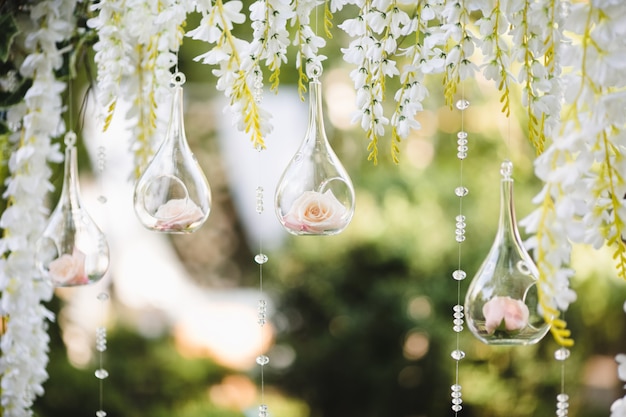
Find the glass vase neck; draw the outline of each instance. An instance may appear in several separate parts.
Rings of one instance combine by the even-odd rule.
[[[69,205],[74,208],[78,208],[81,204],[79,194],[80,196],[80,188],[78,180],[77,155],[77,149],[73,146],[68,146],[65,151],[64,171],[64,175],[61,192],[60,200],[63,205]]]
[[[311,134],[308,137],[309,140],[314,140],[317,142],[324,142],[325,145],[328,141],[325,130],[323,111],[322,90],[321,83],[316,79],[309,82],[309,111],[308,130]]]
[[[509,178],[505,178],[501,180],[500,191],[500,209],[497,236],[502,239],[505,239],[517,242],[521,242],[521,238],[517,227],[513,195],[514,183],[513,179]]]

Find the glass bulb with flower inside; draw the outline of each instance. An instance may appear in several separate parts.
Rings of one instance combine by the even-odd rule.
[[[64,177],[59,201],[49,217],[47,226],[36,244],[36,264],[43,277],[56,286],[76,286],[89,284],[98,281],[105,275],[109,265],[109,250],[106,238],[91,217],[82,204],[78,180],[77,151],[75,146],[76,136],[75,132],[68,132],[65,138],[66,147],[65,156]]]
[[[340,233],[348,226],[354,214],[355,198],[353,185],[349,176],[330,145],[325,132],[322,109],[321,84],[317,78],[321,70],[317,71],[309,85],[309,118],[304,140],[285,170],[278,184],[275,197],[275,210],[281,225],[290,233],[296,235],[331,235]]]
[[[173,97],[170,122],[167,133],[163,142],[137,182],[134,193],[134,206],[137,217],[144,226],[154,231],[172,233],[190,233],[200,228],[209,216],[211,205],[211,190],[207,179],[191,150],[186,139],[183,114],[183,84],[185,80],[183,73],[177,73],[172,77],[173,89]]]

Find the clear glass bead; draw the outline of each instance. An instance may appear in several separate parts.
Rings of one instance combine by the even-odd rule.
[[[468,137],[468,133],[464,131],[459,131],[457,134],[457,138],[460,139],[467,139]]]
[[[457,152],[457,158],[462,160],[466,158],[467,157],[467,153],[465,152]]]
[[[453,331],[458,333],[462,331],[463,330],[463,326],[459,325],[455,325],[454,327],[453,325]]]
[[[469,190],[465,187],[459,186],[461,187],[456,187],[454,191],[456,196],[461,197],[467,196],[469,192]]]
[[[460,392],[462,390],[462,386],[459,384],[455,384],[451,386],[451,390],[454,392]]]
[[[462,393],[459,391],[453,391],[451,394],[452,398],[460,398],[462,397]]]
[[[464,110],[470,107],[470,102],[467,100],[465,99],[461,99],[456,102],[456,108],[459,110]]]
[[[265,355],[258,355],[256,359],[256,363],[262,366],[267,365],[269,362],[269,357]]]
[[[453,322],[454,325],[463,325],[464,322],[463,319],[454,319]]]
[[[465,359],[465,352],[457,349],[451,352],[451,357],[456,360],[462,360],[464,357]]]
[[[466,272],[463,270],[458,269],[460,270],[455,270],[452,274],[452,276],[455,280],[460,281],[465,279],[466,277]]]
[[[557,409],[556,414],[559,417],[564,417],[568,415],[568,410],[566,409]]]
[[[102,292],[98,294],[97,299],[100,301],[107,301],[109,298],[109,294],[105,292]]]
[[[257,264],[261,265],[267,262],[268,260],[268,256],[262,253],[260,253],[256,255],[254,259]]]
[[[452,398],[452,404],[462,404],[462,398]]]
[[[462,305],[458,304],[453,307],[453,311],[457,312],[461,312],[465,309],[464,308]]]
[[[570,396],[564,393],[561,393],[557,395],[557,401],[562,402],[568,401]]]
[[[107,415],[107,413],[103,410],[97,410],[95,414],[96,416],[97,417],[106,417]]]
[[[95,376],[99,379],[106,379],[109,375],[108,371],[102,368],[95,370]]]
[[[462,406],[458,404],[453,404],[452,407],[451,407],[454,412],[458,412],[462,410]]]
[[[455,238],[455,240],[459,243],[461,243],[465,241],[465,236],[463,235],[457,235]]]
[[[468,149],[468,147],[467,146],[463,144],[459,144],[459,146],[457,148],[458,152],[460,152],[467,153]]]
[[[106,197],[104,195],[100,195],[97,199],[98,202],[102,204],[104,204],[108,201]]]
[[[555,351],[554,356],[557,361],[563,361],[569,358],[570,356],[570,350],[564,347],[561,347]]]
[[[463,318],[464,316],[465,315],[461,312],[455,312],[453,315],[454,318],[459,319]]]

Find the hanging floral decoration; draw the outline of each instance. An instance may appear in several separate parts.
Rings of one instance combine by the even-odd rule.
[[[415,117],[430,93],[424,80],[432,74],[442,78],[444,99],[451,107],[459,84],[480,72],[498,87],[503,115],[509,116],[514,108],[524,109],[530,143],[537,149],[535,171],[545,186],[535,199],[538,208],[523,222],[531,237],[528,241],[540,273],[538,288],[540,309],[558,343],[564,346],[573,344],[565,322],[558,316],[577,298],[569,283],[574,271],[569,268],[572,242],[612,246],[619,275],[626,279],[624,147],[626,119],[623,104],[625,96],[626,10],[619,0],[594,0],[572,4],[559,0],[329,0],[323,3],[310,0],[256,0],[246,11],[241,0],[102,0],[98,1],[44,0],[4,3],[0,18],[4,32],[0,44],[0,95],[3,114],[0,144],[10,155],[4,198],[8,204],[1,217],[3,258],[0,263],[1,312],[10,319],[1,343],[0,372],[2,379],[1,407],[7,416],[27,415],[34,396],[42,394],[47,358],[46,311],[39,303],[51,296],[51,288],[36,279],[32,249],[45,223],[44,200],[51,188],[49,162],[59,162],[61,155],[54,141],[64,134],[62,95],[64,88],[63,56],[81,46],[94,46],[97,91],[103,130],[108,128],[122,98],[133,105],[125,116],[133,139],[129,146],[135,160],[135,177],[139,177],[152,155],[165,121],[157,117],[157,106],[170,96],[169,84],[177,52],[185,36],[207,43],[207,51],[195,59],[212,67],[217,89],[225,94],[234,125],[248,134],[255,149],[266,148],[265,138],[272,128],[269,113],[261,105],[266,75],[271,90],[276,91],[292,50],[301,95],[308,84],[307,67],[322,66],[325,38],[335,25],[350,39],[341,50],[345,62],[352,66],[351,76],[356,93],[355,123],[363,129],[371,162],[379,161],[381,142],[390,136],[389,155],[398,164],[401,141],[420,126]],[[185,32],[187,16],[193,12],[201,14],[200,25]],[[253,28],[249,39],[239,38],[235,27],[248,24]],[[88,24],[77,27],[77,5]],[[321,29],[310,23],[318,12]],[[334,21],[339,16],[349,16],[341,22]]]
[[[3,256],[0,262],[0,314],[6,318],[6,330],[0,341],[0,362],[1,386],[0,413],[7,417],[19,417],[32,415],[30,409],[36,397],[43,394],[43,382],[47,379],[48,345],[47,322],[54,317],[41,303],[52,297],[52,288],[40,275],[35,266],[35,246],[46,225],[47,211],[43,209],[47,195],[53,188],[50,182],[51,170],[47,164],[63,160],[58,145],[51,141],[64,133],[62,94],[67,84],[57,79],[56,72],[62,67],[64,50],[62,46],[73,36],[75,27],[74,14],[77,0],[47,0],[36,3],[20,20],[12,20],[11,24],[16,33],[21,30],[27,35],[22,40],[16,37],[14,42],[20,42],[19,49],[26,53],[9,71],[15,83],[2,85],[3,101],[8,105],[2,137],[12,151],[8,164],[9,172],[3,197],[8,203],[0,219],[0,226],[3,230],[0,246]],[[11,102],[12,94],[22,92],[23,101]],[[8,48],[3,63],[10,67]]]

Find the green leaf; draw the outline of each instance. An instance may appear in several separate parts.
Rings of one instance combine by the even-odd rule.
[[[9,55],[9,53],[13,40],[18,33],[18,28],[16,22],[11,14],[2,14],[0,17],[0,28],[2,28],[0,31],[0,61],[7,62]]]

